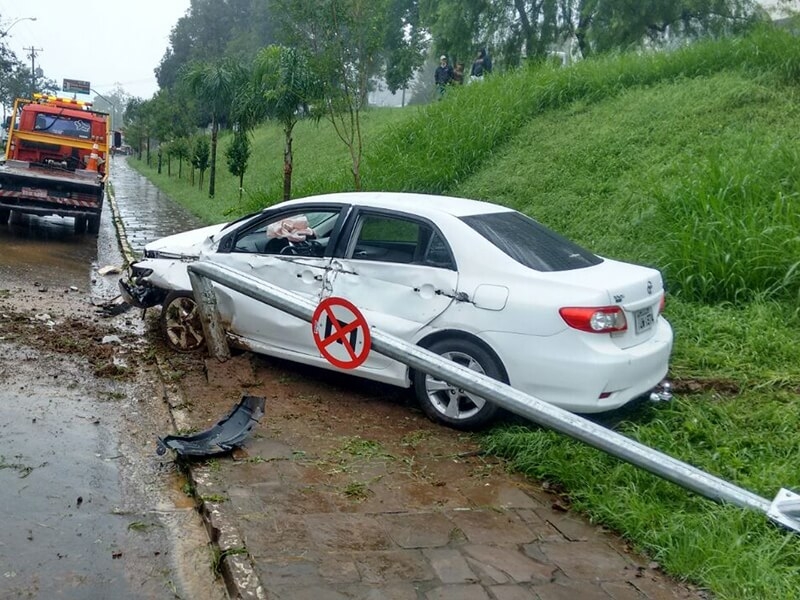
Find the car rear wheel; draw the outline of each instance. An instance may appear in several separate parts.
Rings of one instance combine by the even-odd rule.
[[[421,408],[430,419],[457,429],[468,430],[477,429],[489,423],[498,414],[498,407],[485,399],[435,377],[415,370],[413,381],[416,394]],[[505,377],[502,367],[497,359],[488,351],[476,343],[465,339],[450,338],[437,341],[428,348],[432,352],[440,355],[474,371],[502,381]]]
[[[173,291],[168,294],[163,303],[160,319],[160,324],[167,343],[171,348],[179,352],[192,352],[203,346],[205,339],[199,314],[199,310],[191,292],[187,291]]]
[[[0,225],[4,225],[8,223],[10,216],[10,209],[0,209]]]

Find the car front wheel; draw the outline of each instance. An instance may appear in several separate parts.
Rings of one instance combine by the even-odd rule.
[[[160,324],[167,343],[171,348],[179,352],[192,352],[200,348],[204,343],[204,335],[198,307],[190,291],[171,291],[162,303],[162,310],[160,318]]]
[[[420,406],[429,418],[454,428],[464,430],[475,430],[487,424],[497,415],[498,406],[481,397],[433,376],[416,370],[413,379],[415,390]],[[432,352],[479,373],[501,381],[505,379],[502,367],[494,356],[479,345],[471,341],[457,338],[438,340],[427,349]]]

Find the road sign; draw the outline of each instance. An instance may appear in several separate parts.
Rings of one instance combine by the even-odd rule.
[[[322,301],[315,310],[312,319],[312,330],[315,343],[322,356],[332,364],[337,367],[345,369],[353,369],[361,365],[366,359],[369,353],[371,342],[369,328],[364,317],[355,305],[343,298],[335,297],[329,297]]]
[[[86,81],[70,79],[64,79],[63,82],[62,89],[64,92],[68,92],[86,94],[91,94],[90,82]]]

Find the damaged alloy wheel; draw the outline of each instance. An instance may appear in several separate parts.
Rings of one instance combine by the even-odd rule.
[[[203,345],[205,340],[197,304],[194,299],[192,293],[188,291],[173,291],[163,300],[160,322],[167,344],[173,349],[180,352],[191,352],[197,350]]]

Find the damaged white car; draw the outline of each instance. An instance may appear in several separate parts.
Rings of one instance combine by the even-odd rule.
[[[659,271],[596,256],[517,211],[484,202],[432,195],[363,192],[325,195],[284,202],[234,222],[177,234],[146,245],[145,259],[134,264],[120,284],[125,300],[140,308],[162,304],[161,323],[170,345],[185,352],[205,344],[185,265],[192,260],[208,261],[230,267],[317,301],[326,296],[345,297],[362,311],[370,326],[424,347],[569,411],[591,413],[616,409],[658,387],[667,372],[673,337],[671,327],[662,316],[665,295]],[[310,324],[215,283],[218,311],[233,346],[320,367],[336,370],[317,350]],[[467,430],[486,424],[498,408],[485,400],[374,352],[352,374],[413,389],[429,418]]]

